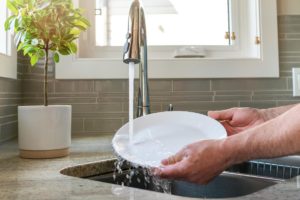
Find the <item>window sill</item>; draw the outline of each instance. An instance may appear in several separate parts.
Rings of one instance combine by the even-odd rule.
[[[148,63],[148,68],[149,78],[155,79],[170,78],[255,78],[279,77],[279,63],[278,59],[239,58],[225,59],[219,58],[215,59],[209,58],[182,58],[178,59],[150,59]],[[56,68],[56,78],[59,79],[128,79],[128,67],[119,59],[110,59],[88,58],[86,59],[82,58],[78,59],[72,56],[63,58]],[[138,70],[138,65],[136,65],[136,70]]]

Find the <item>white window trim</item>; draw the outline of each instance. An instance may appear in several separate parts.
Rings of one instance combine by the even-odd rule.
[[[15,45],[14,47],[12,36],[10,32],[7,32],[6,34],[6,38],[3,40],[6,40],[6,54],[4,54],[0,53],[0,77],[6,78],[17,79],[17,53]],[[2,28],[4,28],[4,25],[2,25]]]
[[[149,59],[149,78],[246,78],[279,77],[278,35],[277,28],[277,0],[260,0],[261,8],[260,19],[261,23],[260,27],[260,31],[262,42],[260,46],[260,57],[253,57],[241,56],[234,58],[205,58],[167,59],[165,58]],[[56,79],[124,79],[128,78],[128,68],[122,61],[120,53],[120,59],[88,58],[78,58],[75,56],[68,56],[62,58],[56,69]],[[242,32],[247,30],[239,30]]]

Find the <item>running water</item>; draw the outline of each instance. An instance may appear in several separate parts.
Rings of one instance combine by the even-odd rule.
[[[135,64],[132,62],[130,62],[129,65],[129,143],[130,145],[133,141],[133,125],[134,101],[134,84],[135,68]]]

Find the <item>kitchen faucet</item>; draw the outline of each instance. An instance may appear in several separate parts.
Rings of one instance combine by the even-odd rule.
[[[126,35],[126,42],[124,46],[123,58],[123,62],[127,64],[132,63],[139,64],[139,78],[138,99],[138,103],[136,117],[144,116],[145,115],[150,114],[149,86],[148,81],[148,68],[147,45],[146,26],[145,19],[145,15],[144,10],[139,0],[134,0],[131,5],[129,14],[128,23],[128,32]]]

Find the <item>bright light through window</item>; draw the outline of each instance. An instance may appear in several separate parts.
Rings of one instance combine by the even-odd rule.
[[[4,24],[7,16],[6,1],[2,0],[1,2],[0,0],[0,53],[5,54],[7,54],[7,34],[5,30],[4,29]]]
[[[229,31],[228,0],[146,0],[142,0],[146,14],[148,40],[148,44],[153,46],[168,45],[229,45],[229,40],[225,39],[225,33]],[[122,46],[125,40],[125,34],[127,30],[127,24],[129,8],[132,0],[96,0],[96,42],[97,46]]]

